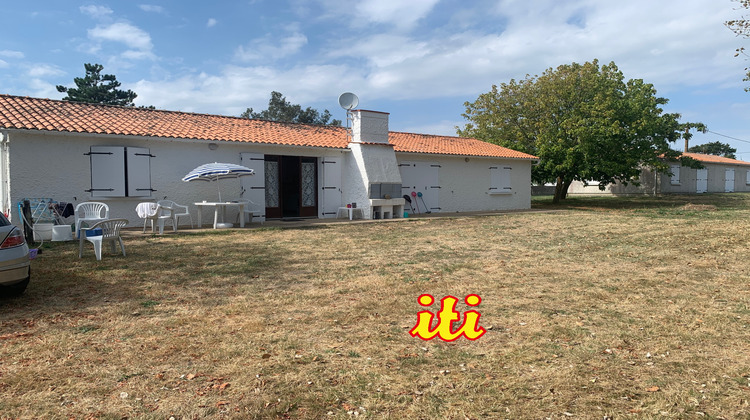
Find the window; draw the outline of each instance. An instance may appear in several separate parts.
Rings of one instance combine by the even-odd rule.
[[[489,194],[512,194],[511,179],[511,172],[512,168],[508,166],[494,166],[489,168],[490,170],[490,183]]]
[[[680,185],[680,165],[670,165],[670,170],[672,174],[670,179],[670,183],[673,185]]]
[[[150,197],[155,190],[151,188],[150,165],[150,158],[154,157],[147,148],[114,146],[92,146],[89,153],[91,169],[91,188],[86,191],[91,193],[92,197]]]
[[[750,185],[750,170],[747,170],[746,175],[746,184]]]

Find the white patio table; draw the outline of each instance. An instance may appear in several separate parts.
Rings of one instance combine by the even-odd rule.
[[[202,207],[214,207],[214,219],[213,228],[217,229],[220,224],[219,219],[220,219],[219,215],[221,211],[221,224],[226,220],[226,207],[238,207],[240,215],[243,213],[245,204],[244,202],[205,202],[198,202],[194,203],[198,208],[198,226],[202,226]],[[240,227],[244,228],[245,224],[244,217],[240,217]]]

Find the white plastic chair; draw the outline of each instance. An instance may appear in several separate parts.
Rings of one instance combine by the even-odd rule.
[[[175,202],[171,200],[161,200],[157,202],[162,208],[170,209],[174,220],[173,222],[176,230],[178,223],[179,217],[183,217],[186,216],[190,218],[191,229],[194,227],[193,223],[192,216],[189,211],[188,206],[180,205]]]
[[[83,222],[89,224],[104,220],[109,218],[109,208],[107,204],[100,202],[82,202],[77,205],[75,211],[75,235],[77,236]],[[84,216],[79,216],[81,211]]]
[[[157,203],[147,202],[137,204],[136,211],[139,217],[144,219],[143,233],[145,233],[147,224],[150,220],[152,229],[152,234],[155,230],[155,225],[159,225],[159,234],[163,234],[165,223],[167,221],[172,221],[173,225],[173,229],[176,233],[177,229],[171,209],[163,207]]]
[[[261,213],[260,209],[254,210],[259,206],[257,204],[249,200],[238,200],[238,202],[244,203],[243,213],[242,215],[238,214],[237,220],[239,223],[239,217],[244,217],[249,214],[249,221],[247,222],[252,223],[253,217],[260,217]]]
[[[85,227],[81,228],[81,233],[79,241],[79,259],[82,255],[85,241],[91,242],[93,244],[96,257],[97,260],[101,260],[103,242],[110,242],[112,254],[116,252],[116,242],[119,242],[123,256],[126,256],[124,245],[120,234],[121,228],[128,224],[128,219],[109,219],[100,221],[89,227]],[[86,235],[87,231],[95,229],[102,229],[102,235],[90,236]]]

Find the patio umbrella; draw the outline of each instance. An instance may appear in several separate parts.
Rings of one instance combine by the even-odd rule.
[[[217,181],[222,179],[237,178],[245,176],[254,175],[254,170],[241,165],[226,163],[218,163],[213,163],[205,164],[196,168],[183,177],[182,181],[186,182],[197,181]],[[221,203],[221,198],[219,185],[217,182],[217,188],[219,195],[219,200]]]

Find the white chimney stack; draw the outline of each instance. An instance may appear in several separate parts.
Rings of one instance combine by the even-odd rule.
[[[361,175],[349,177],[344,183],[345,187],[343,197],[345,203],[356,202],[358,207],[362,209],[366,219],[379,218],[402,218],[405,200],[401,196],[401,177],[393,145],[389,141],[389,113],[361,110],[351,110],[352,129],[349,147],[351,151],[351,172]]]
[[[352,143],[364,143],[385,144],[389,144],[389,114],[382,112],[362,110],[351,110],[352,120]]]

